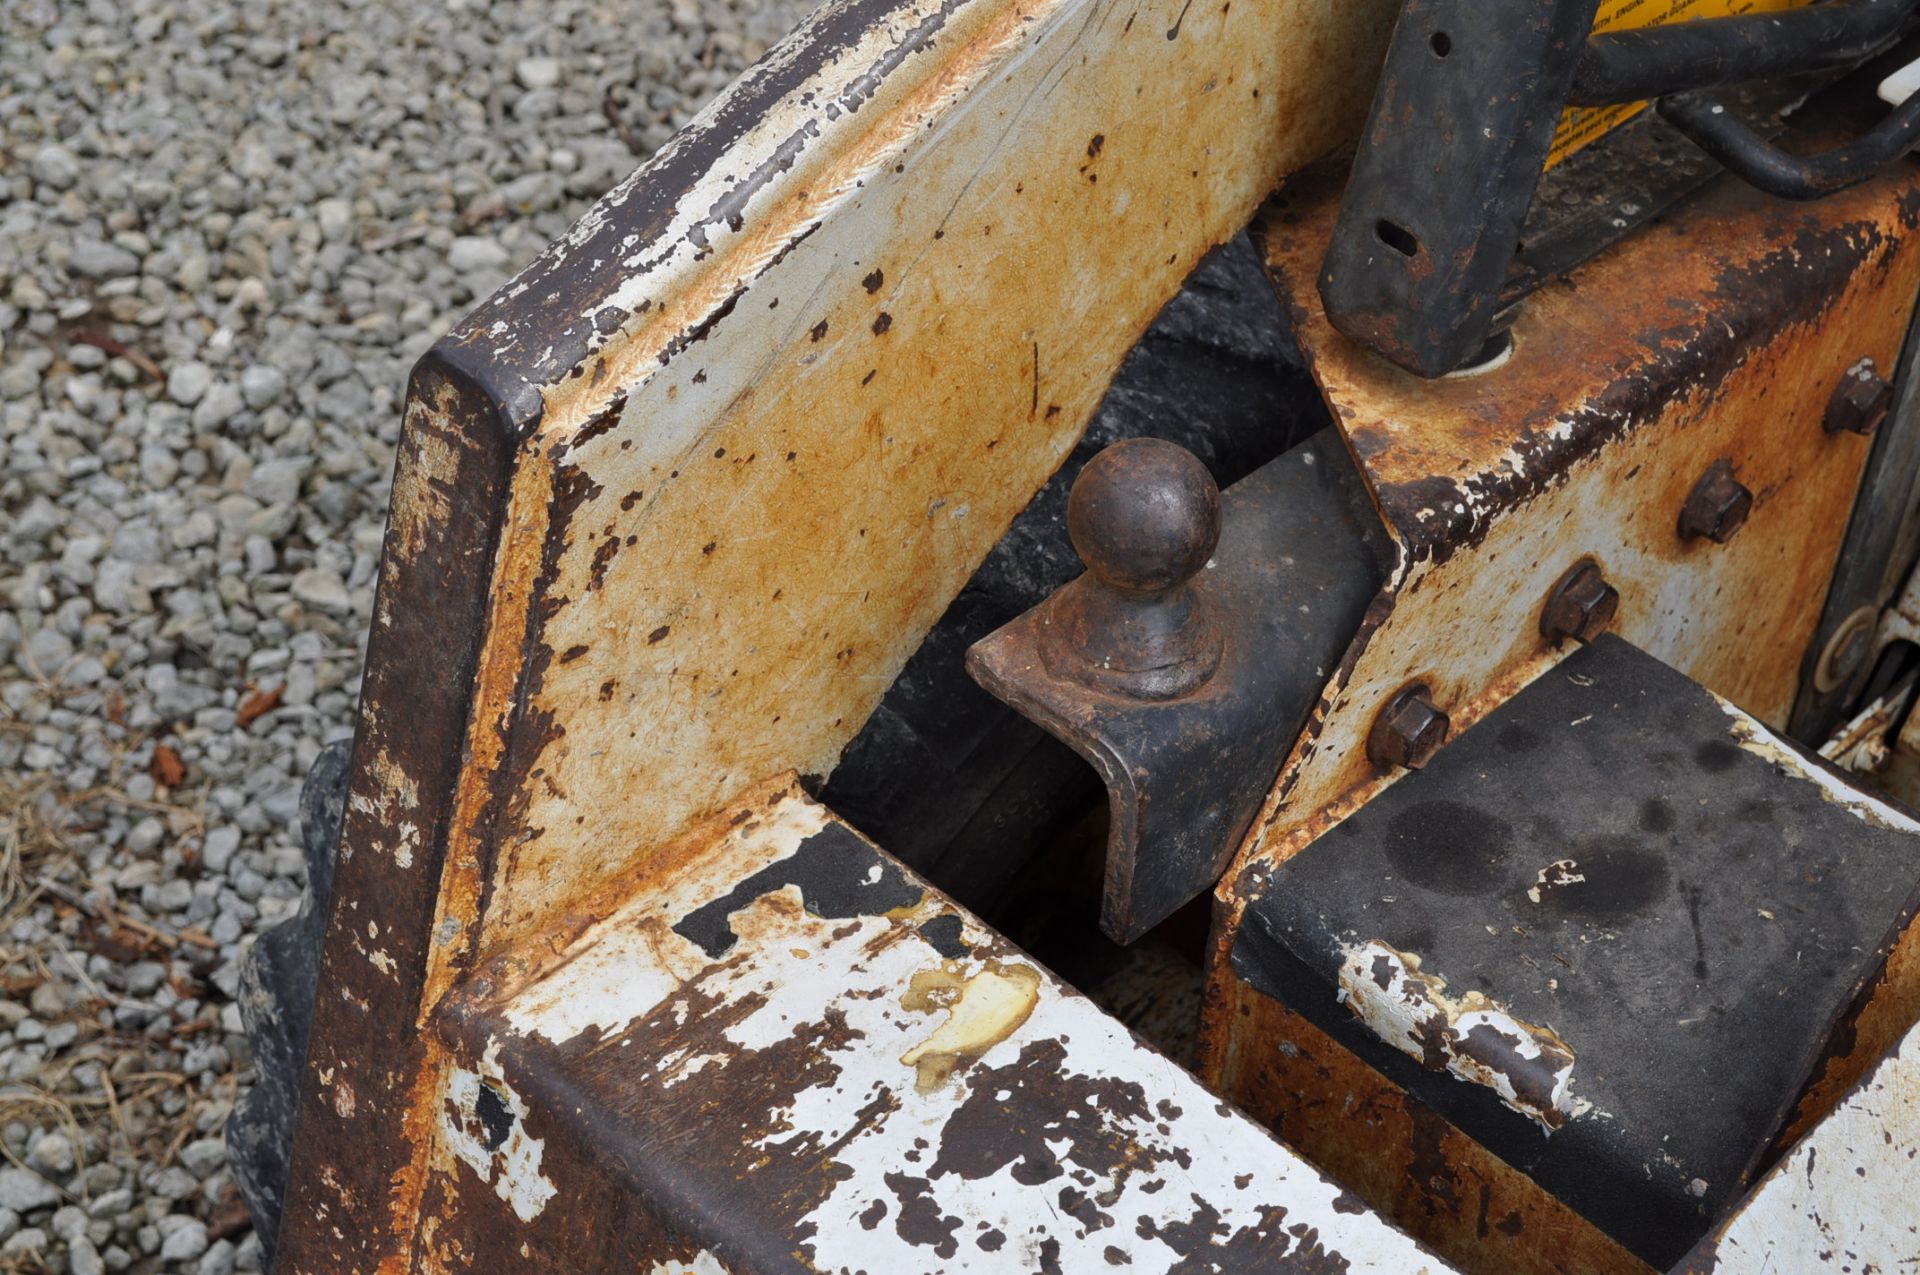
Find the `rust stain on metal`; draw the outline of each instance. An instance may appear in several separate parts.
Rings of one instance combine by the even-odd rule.
[[[555,376],[538,383],[544,416],[522,466],[549,474],[516,487],[516,499],[552,504],[550,519],[514,521],[540,548],[515,548],[513,563],[537,562],[525,636],[500,631],[524,660],[499,787],[514,791],[490,827],[499,864],[489,883],[482,950],[536,930],[624,863],[606,847],[645,856],[757,779],[790,768],[826,774],[930,624],[1078,434],[1123,354],[1201,253],[1231,233],[1278,175],[1321,152],[1356,122],[1392,8],[1284,0],[1194,14],[1180,43],[1127,41],[1110,3],[1059,0],[1035,5],[944,4],[932,53],[905,61],[849,115],[794,133],[790,166],[744,196],[739,224],[700,221],[701,252],[659,243],[660,263],[618,283],[592,377]],[[1133,242],[1146,269],[1111,272],[1096,245]],[[484,312],[456,338],[473,351],[504,349]],[[1028,421],[1037,356],[1051,411]],[[1102,134],[1097,187],[1078,174],[1094,134]],[[1026,244],[1042,244],[1058,271],[1034,272]],[[1142,111],[1139,88],[1169,108]]]
[[[1039,974],[1032,966],[992,962],[970,976],[959,962],[949,961],[938,967],[915,973],[899,1000],[903,1008],[924,1013],[946,1012],[948,1018],[929,1036],[900,1057],[903,1064],[916,1068],[918,1086],[923,1093],[941,1085],[958,1069],[976,1059],[1017,1030],[1031,1014],[1038,998]]]
[[[1148,1270],[1259,1269],[1318,1275],[1444,1275],[1447,1271],[1169,1063],[788,785],[739,805],[665,883],[645,884],[558,946],[535,942],[522,960],[492,962],[448,1001],[435,1025],[455,1061],[436,1103],[452,1155],[436,1167],[431,1255],[442,1267],[513,1270],[645,1269],[707,1255],[732,1270],[1100,1269],[1116,1260]],[[929,1036],[930,1013],[949,1013]]]
[[[415,371],[405,422],[369,651],[330,924],[322,961],[299,1124],[301,1154],[294,1159],[283,1220],[280,1270],[298,1274],[389,1271],[406,1262],[422,1182],[409,1168],[431,1141],[432,1111],[424,1096],[434,1079],[426,1040],[402,1027],[416,1022],[426,1005],[430,940],[488,600],[487,585],[513,450],[512,430],[477,386],[456,367],[431,356]]]
[[[1270,261],[1315,373],[1402,552],[1371,623],[1362,629],[1241,853],[1241,874],[1297,851],[1383,783],[1364,757],[1369,707],[1418,676],[1461,730],[1560,658],[1540,632],[1537,609],[1572,561],[1592,559],[1619,596],[1612,629],[1777,726],[1790,709],[1806,640],[1867,453],[1847,435],[1817,447],[1827,384],[1814,370],[1854,361],[1863,343],[1888,358],[1898,348],[1907,299],[1920,278],[1920,255],[1908,247],[1920,197],[1913,173],[1900,169],[1808,211],[1734,187],[1719,189],[1533,298],[1513,328],[1514,354],[1502,367],[1477,377],[1424,382],[1328,329],[1312,282],[1333,211],[1332,192],[1310,179],[1259,223]],[[1700,471],[1728,457],[1759,498],[1747,528],[1727,546],[1686,545],[1671,521]],[[1433,650],[1449,651],[1445,668],[1431,668]]]
[[[1510,1165],[1417,1103],[1363,1061],[1285,1006],[1236,981],[1210,986],[1209,1016],[1238,1025],[1220,1056],[1224,1084],[1237,1103],[1377,1211],[1470,1275],[1654,1275],[1651,1268]]]
[[[1233,979],[1225,951],[1245,901],[1261,889],[1266,867],[1300,851],[1391,781],[1367,761],[1365,742],[1375,706],[1417,677],[1463,731],[1551,666],[1563,654],[1540,630],[1540,606],[1571,563],[1590,558],[1619,594],[1611,629],[1775,727],[1784,723],[1867,452],[1867,439],[1821,429],[1835,375],[1867,356],[1884,365],[1897,355],[1920,270],[1912,239],[1920,208],[1920,178],[1903,166],[1817,206],[1790,207],[1730,184],[1719,187],[1531,298],[1513,327],[1514,352],[1501,366],[1477,376],[1426,382],[1401,372],[1328,328],[1314,283],[1337,203],[1336,174],[1298,177],[1256,226],[1312,370],[1400,548],[1400,559],[1220,887],[1200,1071],[1227,1096],[1262,1113],[1344,1102],[1384,1085],[1339,1086],[1258,1045],[1285,1013]],[[1485,1270],[1563,1270],[1552,1247],[1505,1266],[1473,1253],[1494,1238],[1463,1233],[1453,1204],[1392,1202],[1396,1186],[1384,1175],[1364,1196],[1459,1262]],[[1755,495],[1748,523],[1727,545],[1682,541],[1674,519],[1701,472],[1724,458]],[[1281,1129],[1330,1164],[1368,1173],[1367,1153],[1316,1134],[1305,1117]],[[1585,1270],[1636,1269],[1633,1260],[1590,1239]],[[1387,1147],[1414,1146],[1411,1117],[1403,1115]],[[1454,1173],[1469,1151],[1446,1140]]]
[[[1107,0],[855,0],[823,10],[429,355],[412,392],[369,667],[338,895],[344,902],[328,952],[283,1267],[290,1272],[399,1270],[416,1244],[455,1254],[463,1241],[432,1214],[461,1195],[438,1115],[447,1060],[410,1027],[484,960],[537,930],[578,925],[576,905],[652,857],[669,862],[685,834],[769,774],[827,771],[921,635],[1077,435],[1125,351],[1203,252],[1235,231],[1284,172],[1331,147],[1359,118],[1394,9],[1389,1],[1269,0],[1194,15],[1188,41],[1135,40]],[[1049,410],[1016,435],[1006,422],[1028,420],[1031,367],[1045,366]],[[1093,134],[1103,135],[1097,185],[1077,171]],[[1147,266],[1119,273],[1103,265],[1116,240]],[[360,937],[371,914],[384,936],[376,952]]]

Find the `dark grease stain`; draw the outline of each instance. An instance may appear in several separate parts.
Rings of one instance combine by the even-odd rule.
[[[1540,739],[1537,734],[1518,724],[1510,724],[1503,727],[1497,736],[1495,742],[1503,751],[1514,753],[1532,752],[1539,747]]]
[[[511,1132],[515,1117],[494,1085],[482,1081],[475,1101],[474,1112],[485,1133],[482,1144],[487,1151],[492,1152],[503,1146]]]
[[[1503,876],[1502,861],[1511,840],[1511,826],[1503,819],[1482,808],[1448,800],[1437,800],[1416,804],[1390,818],[1383,841],[1386,856],[1401,877],[1422,888],[1457,897],[1481,896],[1498,887]]]
[[[1681,881],[1679,891],[1686,903],[1695,946],[1696,958],[1693,969],[1696,979],[1705,980],[1709,973],[1703,927],[1701,917],[1702,891],[1700,887]]]
[[[1643,831],[1654,834],[1662,834],[1670,831],[1674,828],[1676,821],[1672,808],[1668,802],[1661,798],[1655,797],[1648,799],[1641,804],[1639,815],[1639,825]]]
[[[1742,752],[1737,746],[1724,740],[1715,739],[1703,742],[1694,751],[1694,761],[1702,769],[1710,773],[1724,773],[1738,763]]]

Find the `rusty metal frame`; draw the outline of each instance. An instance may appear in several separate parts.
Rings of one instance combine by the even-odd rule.
[[[1451,1269],[1363,1211],[1337,1186],[994,933],[798,791],[789,776],[745,797],[708,833],[689,838],[673,881],[655,890],[609,896],[604,917],[552,948],[512,953],[481,970],[443,1009],[438,1028],[455,1061],[441,1078],[440,1131],[457,1162],[434,1212],[434,1253],[494,1271],[513,1259],[534,1270],[852,1271],[1145,1269],[1451,1275]]]
[[[280,1252],[282,1273],[552,1269],[518,1238],[524,1214],[493,1158],[534,1115],[468,1029],[564,956],[594,948],[597,921],[671,896],[691,864],[733,861],[743,803],[829,770],[909,653],[1079,433],[1124,354],[1198,259],[1243,226],[1276,183],[1341,143],[1362,115],[1394,12],[1390,1],[840,0],[811,19],[660,154],[422,360],[409,392]],[[1844,506],[1865,460],[1863,439],[1830,436],[1818,464],[1779,465],[1675,389],[1823,366],[1843,339],[1890,365],[1897,334],[1872,299],[1911,289],[1918,262],[1903,247],[1920,202],[1893,177],[1838,198],[1826,221],[1794,222],[1753,204],[1708,205],[1766,252],[1693,258],[1668,230],[1646,236],[1649,268],[1727,287],[1726,304],[1676,317],[1650,302],[1569,423],[1541,371],[1552,320],[1579,326],[1576,305],[1535,307],[1504,377],[1422,398],[1314,342],[1325,324],[1296,296],[1319,374],[1401,552],[1395,573],[1224,888],[1222,916],[1261,867],[1381,783],[1361,748],[1373,690],[1396,689],[1465,611],[1467,566],[1517,545],[1567,512],[1631,471],[1632,450],[1656,426],[1687,439],[1682,454],[1728,453],[1759,496],[1753,523],[1683,599],[1646,607],[1637,562],[1578,536],[1620,583],[1625,631],[1771,721],[1786,711],[1796,655],[1740,673],[1725,642],[1676,659],[1683,605],[1740,634],[1710,592],[1756,576],[1768,519]],[[1525,639],[1431,682],[1464,721],[1553,661],[1529,613]],[[1406,1241],[1359,1203],[1286,1178],[1273,1206],[1330,1208],[1354,1244],[1403,1253]],[[624,1256],[727,1270],[692,1224]],[[1251,1078],[1225,1024],[1234,990],[1219,985],[1211,1009],[1215,1076]],[[1538,567],[1488,574],[1513,599],[1565,570],[1549,530]],[[1312,226],[1281,217],[1269,244],[1317,254]],[[636,989],[596,1031],[641,1021],[661,1004]],[[1803,537],[1794,561],[1817,575],[1838,535]],[[1781,316],[1800,330],[1795,361],[1768,363]],[[1770,432],[1798,428],[1804,405],[1783,389]],[[1641,481],[1652,506],[1693,474]],[[1273,1269],[1334,1266],[1288,1247]],[[605,1182],[578,1179],[584,1226]],[[1771,611],[1783,650],[1807,628]],[[1877,291],[1834,284],[1836,270],[1877,280]],[[1262,1157],[1288,1154],[1235,1123]]]
[[[672,871],[675,846],[738,795],[782,772],[826,773],[922,635],[1077,436],[1126,351],[1204,252],[1237,232],[1281,176],[1339,143],[1363,112],[1393,12],[1390,1],[839,0],[816,15],[420,363],[409,392],[277,1269],[289,1273],[451,1269],[475,1258],[444,1246],[438,1224],[468,1185],[439,1121],[450,1051],[431,1025],[440,1007],[488,959],[584,926],[601,889],[647,890]]]
[[[1777,729],[1783,725],[1871,444],[1826,432],[1821,423],[1835,384],[1864,356],[1889,367],[1904,336],[1920,274],[1920,181],[1908,167],[1808,210],[1725,184],[1534,297],[1515,323],[1513,354],[1479,374],[1423,383],[1330,331],[1313,285],[1336,205],[1335,175],[1296,178],[1259,222],[1274,273],[1314,372],[1398,546],[1400,559],[1217,894],[1215,942],[1228,944],[1270,872],[1397,778],[1368,759],[1364,741],[1375,714],[1401,687],[1421,682],[1458,729],[1482,717],[1561,658],[1568,644],[1542,632],[1541,609],[1572,565],[1591,559],[1619,593],[1613,628]],[[1202,1072],[1227,1096],[1269,1120],[1381,1209],[1467,1269],[1504,1272],[1619,1269],[1620,1253],[1455,1130],[1427,1127],[1399,1093],[1329,1041],[1299,1048],[1314,1031],[1231,976],[1217,947],[1210,977]],[[1677,518],[1702,474],[1724,463],[1752,494],[1751,518],[1723,543],[1681,536]],[[1366,1147],[1283,1114],[1323,1082],[1382,1114]],[[1891,1010],[1838,1068],[1849,1079],[1887,1046]]]
[[[1675,1268],[1673,1275],[1770,1275],[1774,1272],[1894,1271],[1920,1263],[1920,1210],[1914,1207],[1913,1164],[1920,1155],[1920,1026],[1913,1027],[1845,1096],[1843,1101],[1781,1160],[1724,1222]]]

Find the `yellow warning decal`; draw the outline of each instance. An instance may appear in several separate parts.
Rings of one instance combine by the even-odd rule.
[[[1804,7],[1813,0],[1602,0],[1593,29],[1596,33],[1702,19]],[[1648,103],[1642,102],[1610,106],[1566,109],[1559,123],[1545,165],[1549,168],[1637,115]]]

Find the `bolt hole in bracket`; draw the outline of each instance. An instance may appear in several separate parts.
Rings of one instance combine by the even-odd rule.
[[[1110,816],[1101,925],[1114,941],[1132,942],[1217,881],[1385,577],[1392,550],[1346,449],[1331,430],[1316,435],[1219,494],[1193,457],[1172,443],[1141,439],[1115,444],[1095,458],[1078,479],[1069,502],[1069,528],[1088,571],[969,650],[967,668],[985,688],[1076,750],[1099,772],[1109,791]]]
[[[1863,179],[1920,140],[1920,96],[1908,99],[1848,144],[1807,156],[1772,146],[1780,115],[1820,84],[1898,38],[1920,0],[1862,0],[1592,34],[1601,0],[1405,0],[1319,283],[1329,317],[1337,329],[1418,376],[1441,377],[1471,360],[1525,292],[1598,252],[1725,168],[1763,190],[1789,198],[1814,199]],[[1555,131],[1565,109],[1644,102],[1659,98],[1658,108],[1580,150],[1563,148]],[[1736,85],[1737,91],[1708,98],[1701,90]]]

